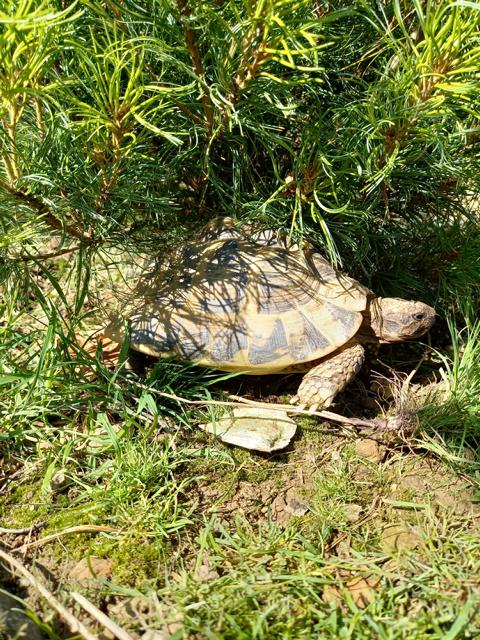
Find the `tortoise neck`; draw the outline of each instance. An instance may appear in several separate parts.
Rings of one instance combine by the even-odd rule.
[[[381,305],[382,299],[381,297],[373,297],[370,301],[369,307],[370,313],[370,325],[375,336],[379,339],[381,338],[383,326]]]
[[[368,301],[368,305],[363,313],[364,319],[357,335],[359,341],[365,344],[373,343],[378,344],[381,336],[382,329],[381,298],[372,296]]]

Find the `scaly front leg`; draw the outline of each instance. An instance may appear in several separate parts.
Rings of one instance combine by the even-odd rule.
[[[291,404],[297,403],[303,408],[308,407],[311,412],[325,408],[331,405],[336,394],[343,390],[346,386],[358,373],[365,359],[365,351],[362,345],[351,340],[339,351],[308,371],[304,377],[295,396],[290,400]]]

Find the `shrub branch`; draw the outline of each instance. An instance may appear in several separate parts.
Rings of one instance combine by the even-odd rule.
[[[186,45],[190,55],[195,73],[199,79],[205,82],[205,78],[202,58],[198,46],[194,30],[189,27],[186,19],[192,14],[188,6],[188,0],[177,0],[177,6],[181,17],[181,21],[185,35]],[[212,102],[208,94],[204,91],[201,98],[205,119],[209,132],[211,132],[213,128],[214,111]]]
[[[56,217],[46,204],[32,194],[26,193],[22,190],[16,189],[4,181],[0,180],[0,186],[11,195],[35,210],[41,215],[44,222],[49,226],[57,231],[61,231],[81,241],[82,243],[90,245],[94,243],[94,238],[92,234],[86,232],[74,225],[63,222]]]

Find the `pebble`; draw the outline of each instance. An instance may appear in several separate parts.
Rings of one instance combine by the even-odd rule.
[[[91,582],[100,581],[104,578],[108,578],[111,577],[113,564],[111,560],[91,556],[88,558],[84,558],[77,563],[73,568],[70,574],[71,578],[85,586],[89,585]]]
[[[385,446],[379,443],[375,440],[366,438],[361,440],[357,441],[355,445],[355,451],[358,456],[362,458],[370,461],[379,463],[383,461],[385,457],[387,450]]]

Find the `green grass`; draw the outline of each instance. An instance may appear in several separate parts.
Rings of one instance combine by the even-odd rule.
[[[90,454],[71,454],[67,485],[55,492],[43,475],[51,466],[47,459],[36,480],[3,497],[2,525],[15,526],[45,519],[48,524],[42,535],[78,524],[94,523],[118,527],[118,534],[81,534],[65,536],[35,553],[38,562],[53,562],[65,571],[83,557],[94,556],[113,560],[113,578],[86,591],[94,602],[126,602],[136,597],[142,604],[142,617],[120,613],[119,622],[134,631],[144,619],[150,628],[176,629],[174,637],[237,638],[359,638],[449,637],[457,628],[461,638],[467,629],[473,638],[480,626],[473,603],[478,596],[479,543],[477,522],[468,514],[442,509],[434,490],[459,479],[447,464],[420,453],[408,456],[397,450],[381,465],[358,458],[352,443],[311,430],[302,435],[292,452],[277,460],[233,451],[201,434],[169,436],[159,444],[143,441],[137,434],[120,437],[117,455],[101,453],[102,464]],[[305,515],[279,522],[274,513],[274,501],[289,485],[298,485],[310,509]],[[413,535],[404,548],[384,548],[385,528],[394,525]],[[425,494],[401,486],[402,478],[414,472],[431,486]],[[348,506],[356,503],[369,518],[358,524],[348,519]],[[373,581],[362,589],[366,601],[359,599],[353,582],[363,579]],[[456,487],[450,498],[469,500],[470,492]],[[73,442],[88,451],[89,439],[77,437]],[[330,552],[327,548],[341,533],[346,537]],[[374,498],[382,498],[384,502],[371,509]],[[65,578],[61,589],[74,588]]]
[[[418,437],[414,454],[393,450],[382,464],[359,458],[350,440],[326,434],[308,418],[290,452],[268,457],[229,448],[185,424],[185,413],[178,422],[170,416],[169,434],[138,420],[138,402],[130,398],[128,412],[78,414],[24,428],[22,439],[4,430],[7,456],[27,463],[22,481],[1,496],[1,525],[14,527],[46,520],[45,535],[78,524],[102,524],[118,529],[117,534],[69,534],[35,552],[38,562],[53,562],[64,573],[84,556],[107,557],[114,564],[111,580],[87,589],[88,597],[98,604],[117,602],[111,615],[132,632],[140,628],[141,621],[152,629],[168,629],[174,638],[417,638],[474,637],[480,628],[474,603],[479,596],[477,579],[480,562],[477,517],[443,508],[435,495],[436,486],[470,477],[480,465],[471,460],[451,460],[457,441],[441,444],[432,438],[428,423],[423,426],[428,435]],[[310,510],[304,515],[279,519],[274,500],[292,486],[297,487]],[[385,527],[396,525],[414,536],[404,549],[384,549]],[[414,470],[427,482],[429,489],[418,494],[401,480]],[[470,483],[464,479],[462,491],[456,485],[448,500],[471,500]],[[128,613],[117,604],[133,600],[141,603],[142,614]],[[352,503],[368,518],[358,524],[347,517]],[[435,428],[446,410],[439,406],[432,424]],[[58,488],[53,480],[60,469],[66,478]],[[457,389],[468,368],[458,368]],[[425,453],[430,442],[436,442],[435,455]],[[328,547],[343,533],[344,538],[329,552]],[[64,577],[61,590],[74,587]]]

